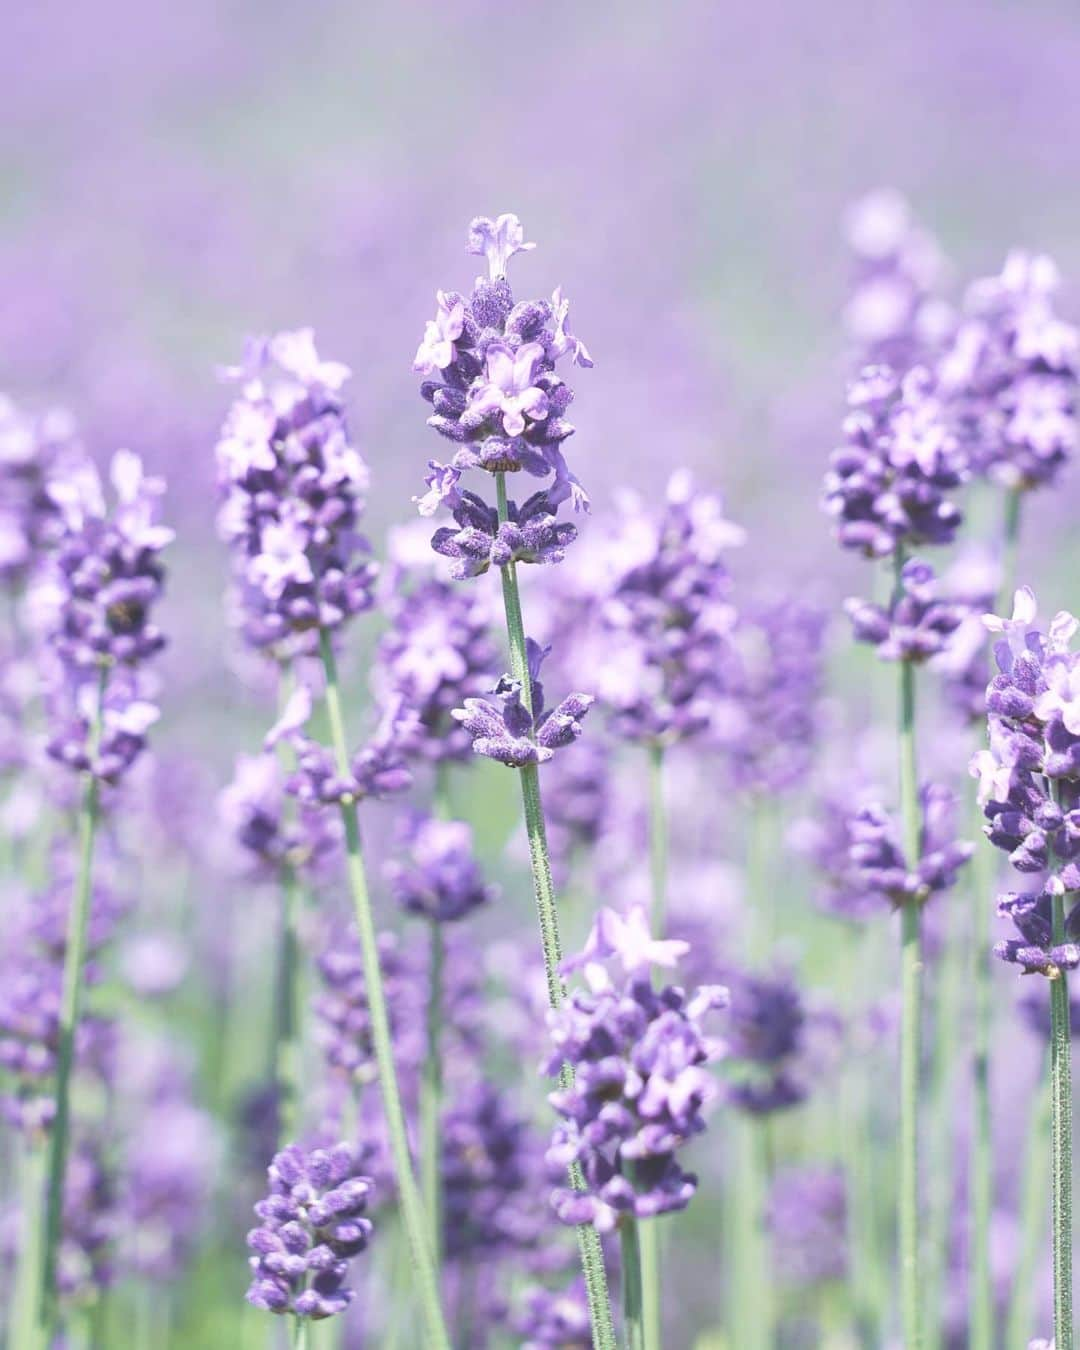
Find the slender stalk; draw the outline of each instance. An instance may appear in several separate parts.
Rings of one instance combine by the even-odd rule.
[[[46,1176],[47,1149],[44,1138],[33,1138],[26,1142],[20,1168],[20,1237],[8,1324],[8,1343],[12,1350],[41,1350],[43,1339],[39,1322],[40,1292],[44,1233],[42,1201]]]
[[[282,865],[280,876],[280,929],[275,995],[272,1066],[278,1097],[279,1145],[283,1146],[297,1137],[300,1125],[300,1109],[303,1098],[302,995],[302,968],[299,930],[301,892],[296,869],[287,858]],[[282,666],[279,682],[279,711],[283,710],[291,694],[293,683],[291,667]],[[277,747],[282,770],[287,772],[292,768],[294,759],[283,740]],[[286,796],[283,811],[284,821],[287,827],[295,817],[292,799]]]
[[[55,1087],[55,1112],[49,1143],[45,1238],[40,1289],[42,1326],[50,1330],[55,1320],[56,1264],[62,1228],[64,1190],[70,1142],[71,1086],[77,1032],[81,1012],[87,948],[87,934],[92,895],[93,857],[99,811],[99,781],[92,771],[85,774],[79,820],[79,864],[67,924],[62,996],[59,1019]],[[96,760],[101,738],[104,699],[108,676],[107,666],[100,667],[95,708],[89,728],[87,749],[91,765]]]
[[[1006,492],[1004,502],[1002,546],[1001,555],[1001,601],[1007,606],[1011,600],[1015,584],[1023,491],[1015,489]]]
[[[651,887],[651,927],[653,936],[660,939],[664,936],[666,925],[668,858],[668,831],[664,792],[664,748],[657,743],[648,748],[649,822],[649,840]]]
[[[564,1003],[564,985],[558,969],[562,960],[558,921],[537,766],[530,763],[519,770],[549,1002],[555,1011]],[[584,1223],[577,1228],[580,1255],[584,1274],[595,1350],[615,1350],[616,1342],[602,1249],[595,1226]],[[523,704],[531,712],[531,688],[527,664],[525,636],[515,564],[511,563],[500,569],[512,675],[521,684]],[[509,519],[504,473],[495,473],[499,522]],[[573,1085],[573,1069],[564,1062],[559,1075],[560,1087],[565,1091]],[[576,1163],[570,1170],[571,1185],[583,1190],[584,1180]]]
[[[426,1015],[426,1045],[420,1088],[420,1148],[421,1182],[425,1208],[429,1224],[429,1240],[437,1275],[442,1265],[442,1195],[441,1106],[443,1087],[441,1041],[444,946],[442,926],[436,919],[429,922],[429,982]]]
[[[639,1226],[638,1220],[625,1216],[619,1226],[622,1276],[622,1290],[624,1325],[627,1350],[649,1350],[645,1324],[642,1261]]]
[[[1045,1243],[1047,1217],[1047,1195],[1050,1180],[1046,1142],[1051,1130],[1050,1057],[1048,1052],[1041,1067],[1025,1145],[1020,1222],[1020,1241],[1008,1313],[1005,1346],[1022,1346],[1034,1323],[1034,1300],[1032,1296],[1038,1259]]]
[[[1050,981],[1051,1008],[1052,1184],[1052,1210],[1055,1350],[1073,1350],[1074,1340],[1072,1282],[1072,1108],[1070,1014],[1067,978],[1062,971]],[[1052,899],[1053,939],[1056,946],[1065,942],[1064,895],[1059,893]]]
[[[942,950],[937,967],[937,986],[933,1017],[933,1036],[930,1098],[931,1114],[929,1166],[933,1182],[930,1190],[926,1245],[928,1294],[925,1300],[927,1314],[924,1334],[929,1350],[937,1350],[944,1342],[944,1285],[948,1269],[949,1221],[954,1210],[955,1140],[955,1087],[958,1056],[961,995],[964,982],[964,948],[957,920],[964,918],[950,906],[945,912]],[[975,1329],[972,1325],[971,1350],[976,1350]],[[978,914],[981,919],[990,911],[984,907]],[[979,1344],[979,1350],[990,1350],[989,1346]]]
[[[728,1185],[728,1202],[730,1206],[729,1309],[728,1328],[730,1345],[741,1350],[766,1350],[769,1345],[768,1327],[771,1321],[771,1306],[765,1306],[769,1299],[767,1260],[763,1222],[764,1199],[762,1185],[761,1148],[763,1137],[757,1121],[741,1113],[733,1113],[730,1122],[733,1133],[732,1168]]]
[[[922,1345],[920,1302],[922,1294],[919,1253],[918,1140],[919,1070],[920,1066],[922,958],[921,947],[921,905],[913,899],[904,905],[901,917],[901,996],[900,1105],[898,1204],[902,1323],[906,1350],[914,1350]],[[900,661],[899,758],[900,793],[904,852],[909,870],[916,868],[921,852],[921,816],[916,762],[914,665]],[[903,559],[898,551],[896,562],[898,582]]]
[[[993,1198],[993,1168],[990,1081],[990,1044],[992,1004],[990,955],[992,902],[996,874],[994,853],[988,848],[980,847],[972,861],[972,902],[971,929],[973,937],[972,996],[972,1055],[973,1123],[969,1179],[971,1228],[970,1325],[971,1350],[992,1350],[995,1337],[995,1313],[990,1248],[990,1228]],[[976,804],[977,832],[981,834],[981,812]]]
[[[450,1342],[441,1310],[437,1277],[428,1238],[429,1227],[413,1169],[393,1054],[391,1032],[378,953],[377,939],[361,846],[357,809],[355,802],[342,802],[341,813],[345,834],[347,870],[361,950],[375,1058],[403,1220],[406,1229],[429,1345],[439,1350],[449,1350]],[[320,632],[320,650],[326,678],[326,704],[333,748],[339,772],[347,776],[349,769],[347,743],[335,657],[329,633],[324,628]]]
[[[289,1317],[289,1338],[291,1350],[307,1350],[309,1341],[308,1334],[310,1323],[308,1319],[293,1316]]]
[[[991,935],[991,906],[996,875],[995,854],[981,847],[972,863],[973,903],[972,1033],[973,1125],[969,1183],[972,1239],[970,1297],[971,1350],[992,1350],[995,1334],[995,1319],[989,1233],[993,1201],[992,1115],[990,1089],[990,1055],[992,1004],[990,955]],[[1014,590],[1023,494],[1015,489],[1005,492],[1000,555],[1001,584],[999,600],[1008,607]],[[974,825],[976,838],[982,833],[982,814],[976,804]]]

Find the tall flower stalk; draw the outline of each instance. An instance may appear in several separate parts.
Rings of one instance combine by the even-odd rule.
[[[222,506],[219,525],[234,550],[234,606],[246,642],[281,660],[316,654],[323,667],[331,752],[308,739],[303,731],[313,708],[309,690],[299,687],[267,740],[272,745],[286,739],[296,750],[296,769],[286,786],[306,810],[337,806],[344,838],[346,870],[363,964],[374,1053],[402,1216],[408,1237],[427,1344],[440,1350],[449,1346],[430,1241],[430,1231],[413,1169],[394,1058],[392,1036],[360,837],[358,805],[363,797],[401,789],[410,781],[400,746],[405,719],[400,699],[388,705],[374,740],[350,761],[333,639],[353,616],[371,608],[376,570],[360,527],[367,481],[367,467],[350,440],[340,391],[350,372],[340,363],[319,359],[311,330],[300,330],[250,342],[241,365],[224,373],[241,384],[241,394],[228,413],[217,446]]]
[[[999,672],[987,688],[989,747],[972,760],[991,843],[1008,852],[1012,864],[1020,873],[1046,876],[1039,890],[1001,895],[997,909],[1014,923],[1018,937],[998,943],[995,954],[1026,972],[1046,976],[1050,989],[1051,1174],[1055,1345],[1067,1350],[1073,1346],[1072,1252],[1072,1112],[1068,975],[1080,962],[1080,947],[1075,943],[1080,915],[1071,896],[1080,889],[1080,845],[1073,826],[1080,797],[1080,654],[1069,650],[1078,622],[1064,611],[1055,616],[1044,633],[1035,626],[1036,604],[1031,590],[1017,590],[1011,619],[987,616],[987,628],[1000,635],[993,651]]]
[[[96,841],[103,783],[115,784],[123,778],[145,746],[147,729],[158,718],[157,708],[140,696],[140,668],[164,646],[165,639],[151,618],[165,579],[159,555],[173,534],[156,522],[163,482],[145,476],[139,457],[125,451],[113,457],[110,476],[116,502],[109,512],[98,475],[89,463],[80,462],[51,488],[62,519],[50,562],[57,591],[56,609],[47,620],[48,649],[43,656],[52,723],[48,754],[82,776],[77,870],[67,919],[62,989],[57,1029],[53,1113],[50,1123],[40,1292],[41,1324],[48,1339],[57,1320],[57,1265],[64,1215],[65,1189],[71,1145],[71,1090],[82,1011]]]

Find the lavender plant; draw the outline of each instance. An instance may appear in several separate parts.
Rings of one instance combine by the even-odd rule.
[[[566,462],[562,446],[574,429],[564,416],[573,393],[555,369],[560,360],[587,367],[593,364],[586,348],[568,329],[568,303],[558,289],[550,300],[514,302],[506,273],[511,256],[531,248],[517,217],[506,213],[495,220],[478,216],[469,228],[469,251],[487,258],[489,275],[478,279],[469,299],[456,292],[438,292],[436,319],[429,324],[413,365],[427,377],[420,389],[434,410],[428,424],[457,447],[449,465],[431,460],[426,494],[416,500],[422,515],[432,515],[445,504],[456,524],[438,528],[431,541],[435,552],[452,560],[454,575],[462,581],[499,567],[512,671],[496,685],[497,703],[469,698],[458,715],[478,752],[519,770],[550,1005],[557,1010],[563,1002],[560,941],[537,766],[574,741],[592,698],[574,693],[545,715],[537,682],[542,652],[526,642],[516,565],[557,563],[577,533],[572,523],[557,520],[558,507],[568,501],[581,510],[589,500]],[[595,1226],[583,1222],[578,1230],[594,1339],[600,1350],[614,1346],[614,1336],[601,1248]],[[506,474],[521,472],[552,481],[519,506],[507,497]],[[490,472],[495,479],[496,506],[457,484],[466,471]],[[566,1064],[563,1085],[570,1089],[573,1069]],[[575,1167],[572,1181],[582,1189],[586,1183]]]

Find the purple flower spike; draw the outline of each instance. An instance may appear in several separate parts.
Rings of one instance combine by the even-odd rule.
[[[962,484],[967,474],[967,458],[947,424],[945,409],[925,368],[915,368],[900,381],[888,367],[865,367],[849,392],[849,413],[844,424],[844,445],[833,452],[824,485],[824,509],[837,521],[835,535],[840,545],[876,558],[891,556],[898,548],[951,543],[962,518],[961,510],[945,495]]]
[[[588,496],[566,462],[562,446],[575,430],[566,415],[574,393],[555,368],[563,358],[583,369],[593,365],[587,349],[568,327],[569,305],[559,288],[550,300],[515,301],[505,274],[509,257],[528,248],[518,218],[506,214],[493,221],[478,217],[470,231],[470,251],[488,256],[491,279],[478,279],[470,296],[439,291],[437,319],[428,323],[414,366],[426,375],[420,392],[433,408],[427,423],[456,447],[450,464],[431,461],[426,493],[414,498],[422,516],[434,515],[443,505],[452,512],[458,529],[440,528],[431,542],[436,552],[454,560],[453,576],[460,580],[512,562],[558,562],[575,535],[574,527],[556,522],[557,508],[569,499],[575,510],[588,510]],[[502,474],[522,471],[549,482],[519,508],[511,503],[510,520],[500,527],[497,512],[476,493],[459,488],[461,476],[471,470]]]
[[[491,900],[495,893],[484,881],[473,851],[472,829],[465,822],[423,817],[411,822],[407,837],[410,858],[407,863],[393,861],[387,865],[386,874],[395,898],[406,910],[442,923],[457,920]]]
[[[696,1188],[696,1178],[681,1169],[675,1152],[705,1128],[704,1109],[717,1093],[716,1082],[705,1066],[725,1053],[724,1044],[705,1035],[703,1020],[709,1012],[727,1005],[727,990],[717,986],[701,988],[691,999],[673,985],[654,991],[644,962],[658,958],[670,965],[687,946],[682,943],[653,943],[642,930],[644,914],[617,924],[608,914],[590,939],[585,954],[571,965],[585,964],[591,988],[572,992],[559,1010],[548,1014],[554,1050],[545,1070],[555,1076],[565,1062],[575,1068],[575,1083],[550,1095],[551,1102],[562,1119],[546,1157],[553,1169],[579,1162],[586,1181],[584,1191],[558,1187],[551,1198],[557,1215],[564,1224],[593,1223],[602,1231],[612,1230],[622,1214],[648,1217],[686,1207]],[[628,972],[618,985],[601,973],[600,959],[613,954]]]
[[[1028,587],[1017,590],[1011,619],[988,616],[983,620],[990,631],[1001,635],[994,649],[999,672],[987,688],[989,747],[972,758],[971,774],[979,780],[979,799],[988,823],[984,829],[992,844],[1008,853],[1013,867],[1022,874],[1049,875],[1037,891],[1000,897],[999,913],[1011,919],[1021,938],[999,943],[996,952],[1003,959],[1052,978],[1076,966],[1080,953],[1080,906],[1068,897],[1080,889],[1080,714],[1076,705],[1080,688],[1080,654],[1069,649],[1078,626],[1072,615],[1059,612],[1043,632],[1036,627],[1036,601]],[[1067,943],[1054,945],[1050,919],[1054,895],[1065,898]]]
[[[374,1186],[371,1178],[363,1174],[361,1157],[346,1144],[306,1152],[294,1143],[275,1155],[268,1172],[270,1194],[254,1208],[262,1223],[248,1234],[247,1244],[251,1251],[252,1282],[247,1293],[248,1303],[270,1312],[318,1320],[343,1312],[355,1296],[345,1285],[349,1260],[367,1248],[373,1226],[364,1215]]]

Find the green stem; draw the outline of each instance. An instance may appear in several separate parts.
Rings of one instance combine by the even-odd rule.
[[[990,1090],[990,1047],[992,1003],[990,954],[992,900],[996,874],[994,853],[983,846],[972,860],[972,1026],[973,1124],[969,1182],[971,1223],[970,1329],[971,1350],[992,1350],[995,1337],[995,1313],[990,1248],[990,1228],[993,1198],[992,1120]],[[980,836],[982,814],[976,802],[976,834]]]
[[[42,1202],[45,1184],[47,1151],[45,1138],[35,1137],[26,1141],[20,1169],[20,1237],[8,1327],[8,1343],[12,1350],[41,1350],[43,1339],[39,1320],[40,1294],[44,1231]]]
[[[638,1221],[641,1262],[643,1323],[646,1350],[662,1350],[662,1314],[660,1293],[662,1264],[661,1259],[661,1231],[658,1217]]]
[[[959,1044],[958,1034],[964,970],[962,957],[965,949],[958,927],[958,916],[951,907],[946,910],[942,951],[937,966],[938,984],[933,1012],[934,1036],[932,1050],[931,1084],[930,1173],[933,1179],[927,1224],[927,1283],[925,1339],[930,1350],[937,1350],[943,1343],[944,1330],[943,1301],[950,1233],[950,1218],[954,1210],[955,1101],[954,1096]],[[976,1350],[973,1326],[971,1350]]]
[[[346,801],[340,806],[345,835],[347,869],[361,951],[375,1056],[403,1221],[406,1228],[429,1345],[440,1350],[449,1350],[450,1342],[441,1310],[438,1282],[428,1238],[429,1228],[412,1163],[393,1054],[392,1038],[378,953],[377,937],[368,890],[355,801]],[[349,774],[349,760],[337,669],[330,633],[320,629],[320,650],[326,678],[326,706],[337,767],[343,777]]]
[[[87,949],[87,933],[92,897],[93,858],[99,810],[100,783],[92,770],[85,775],[79,819],[79,864],[67,924],[62,996],[59,1019],[55,1084],[55,1115],[50,1131],[45,1236],[40,1292],[42,1325],[49,1330],[56,1319],[56,1263],[62,1228],[65,1179],[70,1142],[71,1086],[77,1033],[81,1011]],[[96,761],[101,739],[104,699],[108,676],[107,666],[100,667],[95,708],[89,728],[87,750],[91,765]]]
[[[1073,1350],[1072,1244],[1072,1108],[1070,1014],[1067,978],[1063,971],[1050,981],[1051,1010],[1052,1158],[1052,1216],[1054,1295],[1054,1350]],[[1065,942],[1064,895],[1058,892],[1052,898],[1053,940],[1056,946]]]
[[[649,1350],[645,1325],[642,1262],[638,1220],[631,1217],[624,1217],[619,1226],[622,1273],[622,1287],[624,1326],[627,1350]]]
[[[310,1324],[308,1319],[293,1316],[289,1317],[289,1338],[291,1350],[307,1350],[308,1344],[308,1332]]]
[[[436,919],[429,922],[429,979],[426,1015],[426,1042],[419,1101],[421,1178],[425,1209],[429,1223],[429,1239],[437,1274],[442,1268],[442,1195],[441,1106],[443,1087],[441,1055],[441,1040],[444,945],[442,926]]]
[[[651,927],[654,938],[663,938],[666,927],[668,857],[668,831],[664,792],[664,748],[657,743],[648,748],[649,833],[651,888]]]
[[[730,1124],[733,1132],[732,1169],[728,1184],[730,1212],[729,1273],[728,1293],[730,1345],[741,1350],[766,1350],[770,1343],[768,1328],[772,1320],[770,1291],[768,1285],[768,1259],[763,1221],[764,1213],[762,1138],[757,1121],[742,1113],[732,1113]]]
[[[1023,492],[1017,488],[1006,491],[1004,504],[1001,561],[1001,603],[1008,607],[1011,602],[1015,585]]]
[[[901,933],[901,1000],[900,1102],[898,1202],[901,1304],[905,1348],[914,1350],[922,1345],[920,1302],[923,1292],[920,1277],[919,1245],[918,1154],[918,1124],[922,964],[921,945],[921,901],[911,898],[903,907]],[[910,661],[900,663],[899,769],[904,851],[908,869],[914,871],[921,853],[921,819],[915,745],[915,700],[914,667]],[[903,559],[897,554],[898,579]]]
[[[291,860],[285,859],[280,874],[280,931],[275,996],[272,1069],[278,1095],[279,1147],[293,1141],[298,1135],[303,1097],[302,996],[302,968],[299,932],[301,893],[298,876]],[[282,667],[279,684],[279,711],[285,707],[292,689],[292,673],[290,667]],[[294,767],[286,745],[281,741],[278,750],[282,770],[287,773]],[[295,817],[292,798],[285,797],[284,822],[287,828]]]
[[[557,1011],[564,1001],[564,986],[559,970],[561,954],[558,920],[545,827],[537,764],[527,764],[519,772],[550,1008]],[[598,1233],[592,1223],[577,1226],[580,1256],[584,1274],[595,1350],[615,1350],[616,1342],[602,1249]],[[521,684],[523,704],[531,711],[531,686],[528,672],[525,636],[515,564],[511,563],[500,569],[512,675]],[[508,520],[508,506],[504,473],[495,473],[499,522]],[[573,1086],[573,1069],[564,1062],[559,1075],[560,1088],[565,1091]],[[583,1190],[585,1182],[577,1164],[570,1168],[571,1185]]]
[[[1025,1148],[1020,1221],[1020,1240],[1008,1314],[1005,1346],[1023,1346],[1034,1324],[1034,1300],[1032,1295],[1036,1282],[1037,1264],[1045,1243],[1047,1214],[1047,1194],[1050,1179],[1046,1143],[1051,1131],[1051,1108],[1050,1057],[1048,1053],[1041,1068],[1037,1091],[1032,1107]]]

